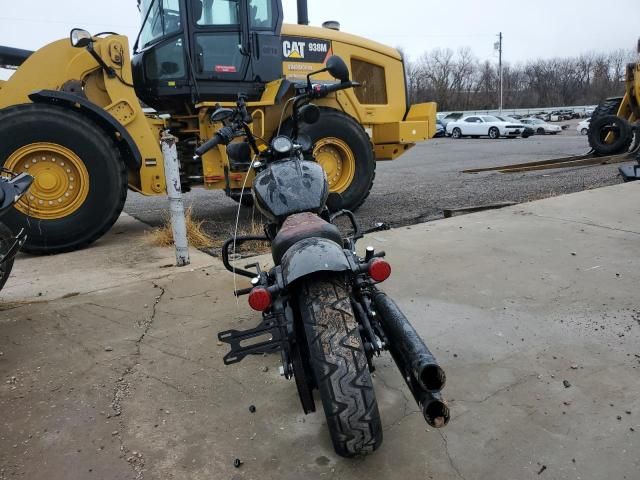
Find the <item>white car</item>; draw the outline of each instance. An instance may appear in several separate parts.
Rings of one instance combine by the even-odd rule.
[[[541,135],[549,134],[554,135],[558,134],[562,131],[562,127],[556,125],[552,125],[542,120],[535,118],[526,118],[520,120],[520,122],[530,127],[534,130],[536,134]]]
[[[577,126],[577,131],[582,135],[587,135],[589,130],[591,120],[592,119],[588,118],[579,123]]]
[[[466,136],[476,137],[487,136],[492,139],[497,139],[501,137],[515,137],[520,135],[523,131],[523,126],[520,124],[515,124],[500,120],[494,116],[484,115],[472,115],[468,116],[464,116],[457,120],[446,124],[446,133],[456,139]]]

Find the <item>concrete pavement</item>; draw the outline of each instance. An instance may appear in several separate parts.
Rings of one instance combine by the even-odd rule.
[[[233,277],[207,257],[187,271],[161,267],[172,262],[172,251],[155,252],[153,263],[144,255],[118,256],[118,249],[132,249],[140,227],[130,223],[135,235],[115,235],[88,251],[55,257],[18,260],[14,288],[2,293],[6,310],[0,312],[0,479],[394,479],[637,479],[640,466],[640,309],[638,305],[640,222],[640,185],[627,184],[374,234],[365,242],[386,250],[395,272],[384,287],[397,300],[440,360],[449,376],[444,393],[453,409],[449,427],[437,432],[423,422],[388,355],[380,358],[374,381],[386,434],[382,449],[366,459],[344,460],[333,454],[322,414],[302,415],[294,384],[278,377],[278,356],[251,358],[232,368],[221,364],[226,348],[216,342],[216,331],[255,325],[258,316],[232,298]],[[115,280],[103,281],[85,266],[109,247]],[[28,261],[39,269],[37,289],[48,293],[47,282],[71,285],[35,302],[29,283]],[[64,269],[69,272],[65,282],[55,281]],[[244,462],[239,469],[232,466],[236,457]]]

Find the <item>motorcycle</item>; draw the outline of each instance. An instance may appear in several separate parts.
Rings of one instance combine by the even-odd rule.
[[[27,191],[33,181],[33,177],[24,173],[20,174],[16,174],[6,169],[2,168],[0,178],[0,217],[14,205]],[[15,257],[26,240],[26,235],[23,228],[16,236],[4,223],[0,222],[0,289],[1,291],[8,279],[12,269]]]
[[[255,137],[251,130],[251,116],[247,110],[244,97],[240,96],[234,109],[218,107],[211,116],[212,121],[223,125],[211,139],[196,149],[196,159],[219,145],[225,145],[232,171],[255,172],[252,193],[255,205],[268,220],[264,228],[265,236],[235,236],[223,245],[222,260],[228,271],[251,279],[251,287],[234,291],[236,296],[247,296],[251,308],[262,313],[262,321],[255,329],[222,331],[217,338],[231,347],[224,359],[226,365],[236,364],[248,356],[280,352],[282,359],[281,374],[288,379],[294,378],[305,415],[315,411],[314,390],[319,390],[333,446],[337,454],[346,457],[370,454],[382,444],[382,426],[371,375],[375,371],[374,358],[389,351],[429,425],[439,429],[449,422],[450,412],[440,393],[445,383],[445,373],[401,310],[377,285],[390,277],[391,267],[383,252],[367,246],[363,258],[357,254],[356,243],[367,233],[389,228],[380,223],[368,231],[362,231],[353,213],[341,208],[339,194],[330,194],[325,171],[314,159],[311,139],[300,131],[302,125],[320,122],[321,110],[311,102],[335,92],[359,86],[350,80],[348,67],[340,57],[331,56],[322,70],[312,73],[296,87],[295,96],[289,100],[293,113],[289,121],[270,142]],[[246,242],[270,242],[275,267],[264,272],[258,263],[237,269],[230,262],[231,255]],[[339,82],[312,82],[312,76],[327,71]],[[344,236],[336,225],[338,220],[350,226]]]

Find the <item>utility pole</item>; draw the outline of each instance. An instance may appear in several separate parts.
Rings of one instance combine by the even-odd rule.
[[[503,105],[503,67],[502,63],[503,45],[503,35],[501,31],[498,36],[499,36],[498,48],[499,52],[499,80],[500,84],[499,101],[499,111],[502,115]]]

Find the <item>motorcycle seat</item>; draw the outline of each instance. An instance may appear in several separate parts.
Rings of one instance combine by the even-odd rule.
[[[272,243],[272,255],[276,265],[280,264],[284,255],[293,245],[302,240],[309,238],[321,238],[331,240],[342,247],[342,236],[339,229],[334,225],[327,222],[315,214],[307,212],[293,215],[287,218]]]

